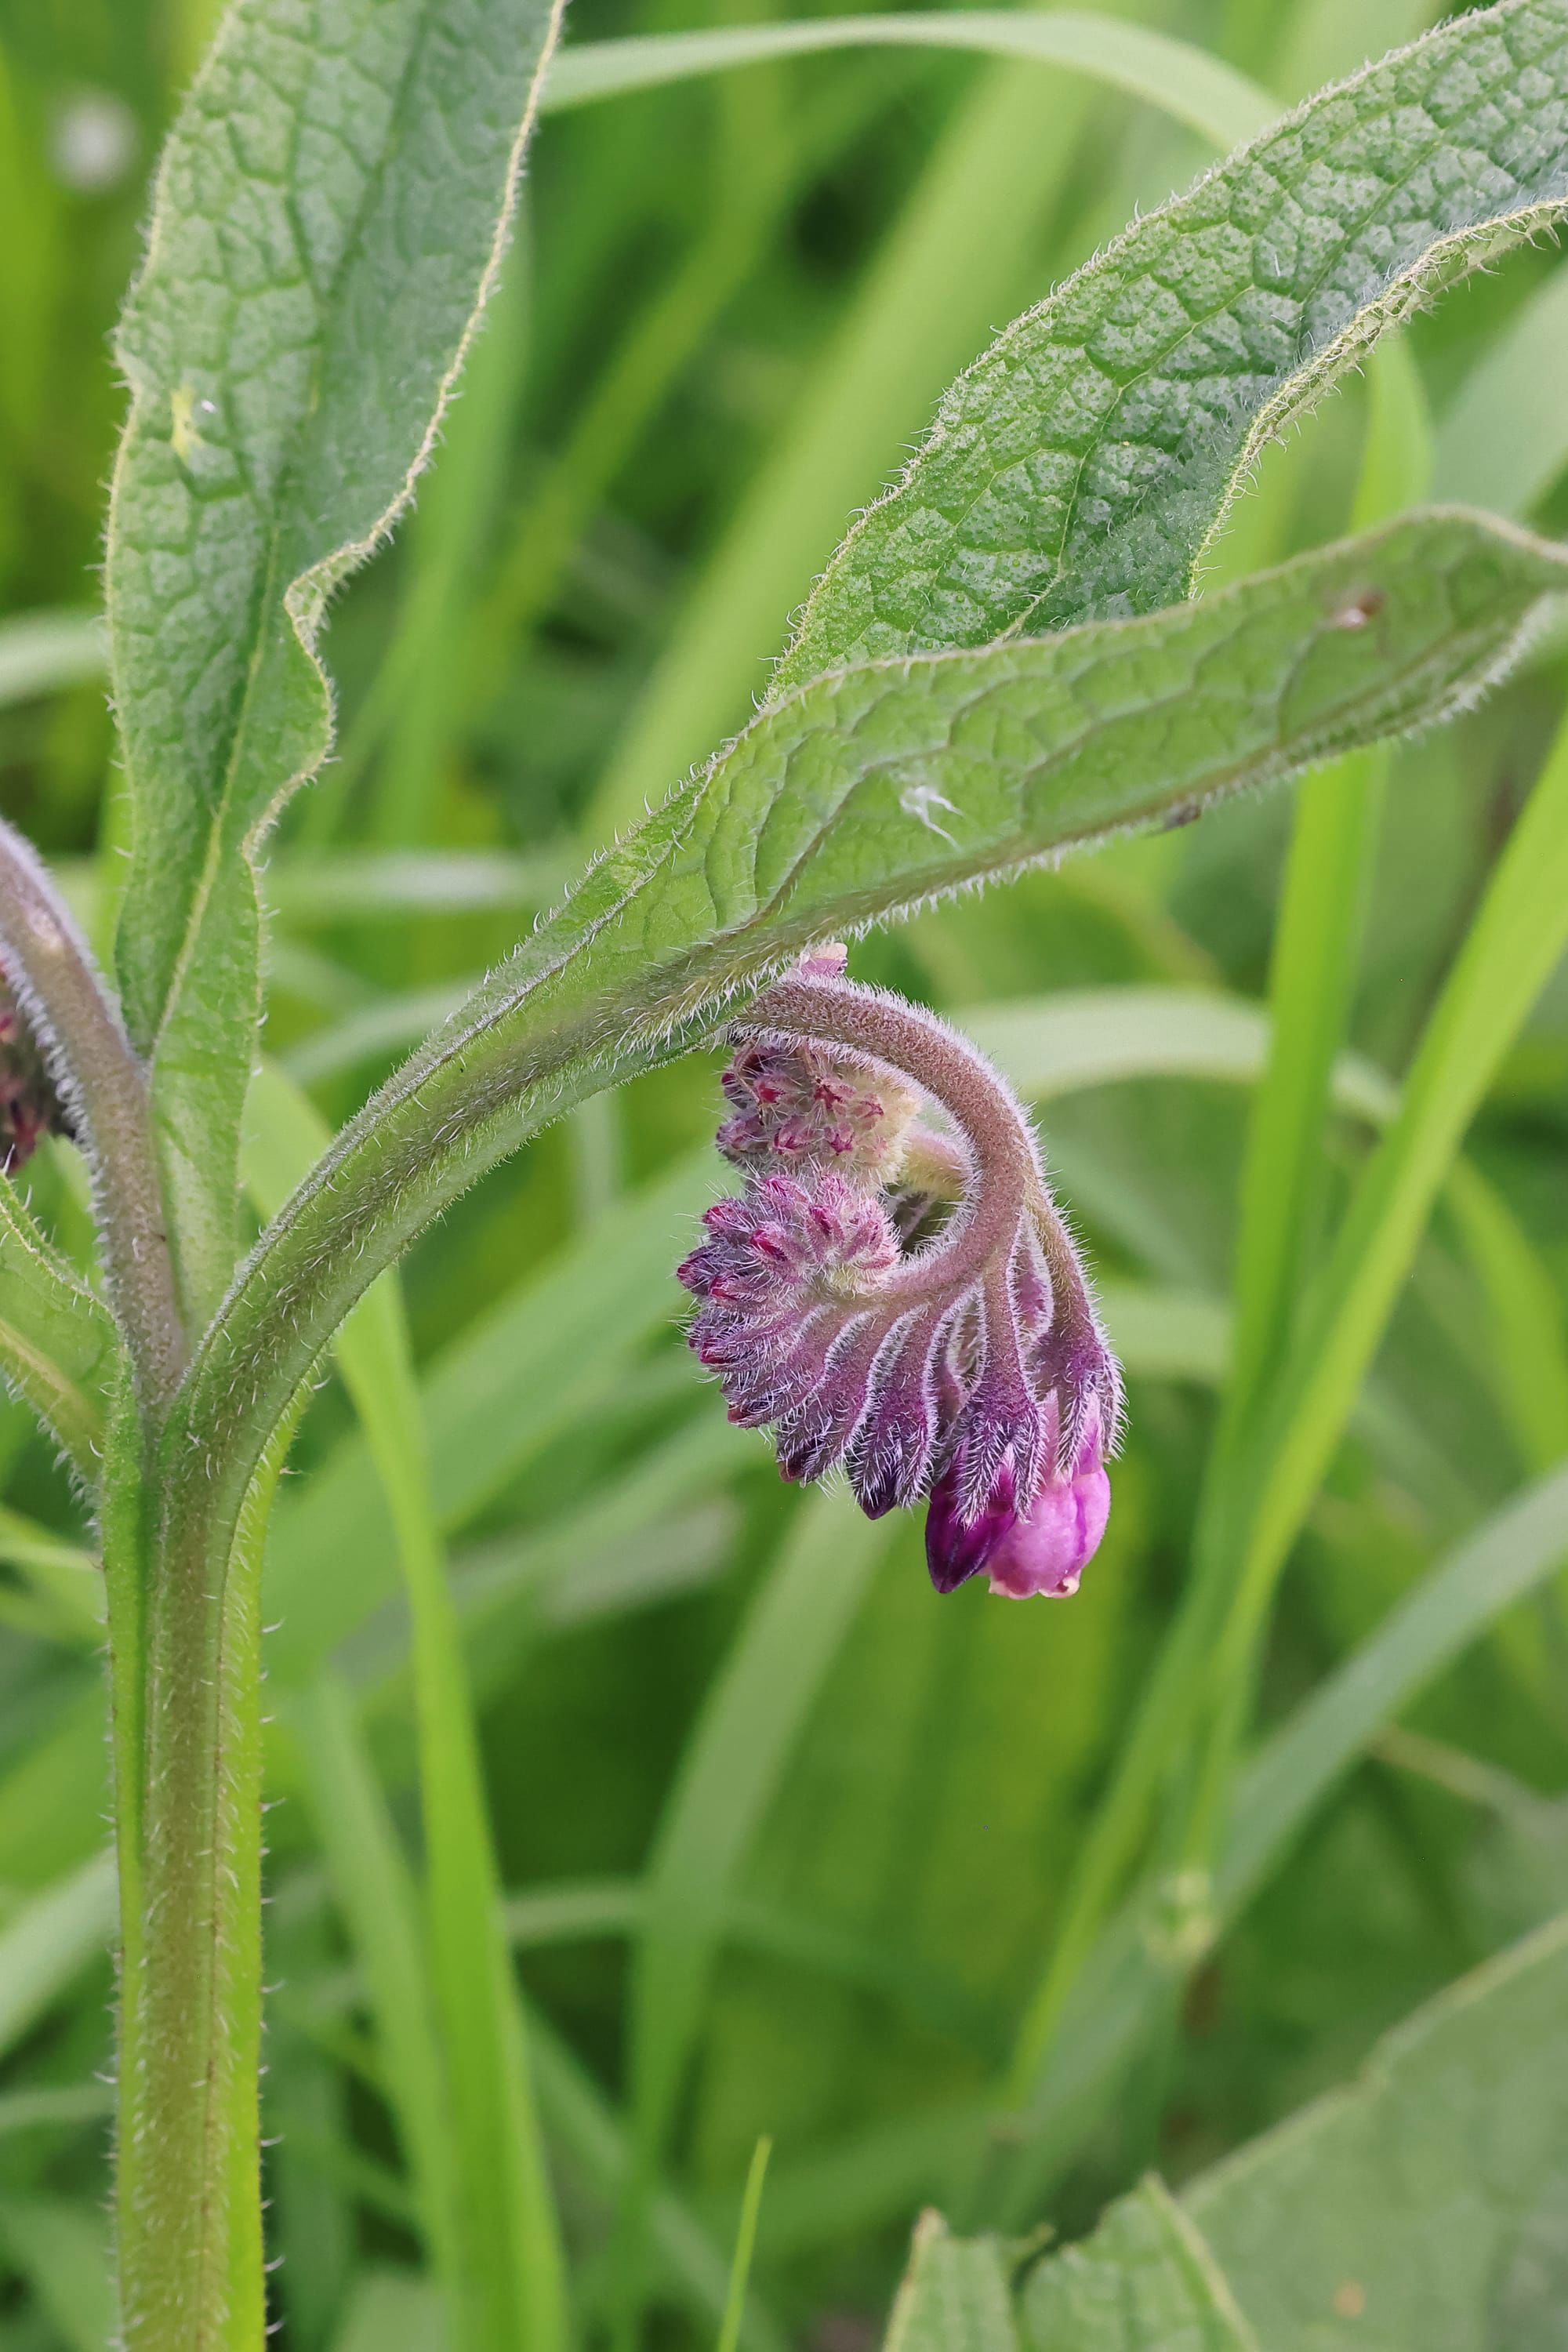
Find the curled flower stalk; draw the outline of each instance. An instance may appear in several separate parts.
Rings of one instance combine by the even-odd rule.
[[[814,954],[758,998],[731,1031],[737,1054],[722,1082],[733,1113],[719,1132],[720,1150],[746,1174],[745,1190],[707,1212],[707,1237],[678,1271],[700,1304],[689,1337],[701,1361],[718,1374],[732,1421],[774,1427],[782,1475],[808,1481],[841,1466],[868,1516],[927,1500],[927,1557],[933,1585],[945,1593],[984,1570],[993,1591],[1017,1597],[1071,1594],[1103,1534],[1110,1497],[1104,1460],[1114,1445],[1121,1411],[1121,1382],[1076,1246],[1051,1196],[1026,1115],[1000,1077],[967,1043],[928,1012],[845,978],[842,950]],[[932,1127],[921,1115],[929,1103],[945,1122]]]

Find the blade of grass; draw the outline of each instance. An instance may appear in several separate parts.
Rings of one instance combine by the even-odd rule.
[[[1543,1472],[1568,1454],[1568,1344],[1559,1293],[1531,1240],[1500,1195],[1463,1161],[1455,1168],[1447,1192],[1447,1211],[1458,1230],[1487,1300],[1492,1327],[1488,1354],[1501,1404],[1527,1470]]]
[[[541,2098],[553,2137],[595,2199],[607,2208],[624,2196],[632,2168],[628,2142],[618,2116],[563,2041],[539,2017],[531,2019]],[[666,2189],[654,2198],[649,2219],[650,2243],[671,2295],[704,2331],[720,2324],[727,2295],[728,2266],[722,2249],[685,2204]],[[742,2352],[788,2352],[791,2339],[753,2292],[747,2301],[741,2336]],[[580,2293],[587,2305],[595,2300],[595,2279],[591,2271],[579,2279]]]
[[[1231,1919],[1284,1859],[1290,1842],[1337,1780],[1422,1691],[1511,1605],[1539,1587],[1568,1555],[1568,1469],[1560,1469],[1521,1493],[1465,1538],[1268,1738],[1240,1775],[1233,1815],[1214,1877],[1220,1916]]]
[[[1568,371],[1568,268],[1559,268],[1524,302],[1504,331],[1493,338],[1443,413],[1436,436],[1434,478],[1436,495],[1521,517],[1531,512],[1568,465],[1568,416],[1560,391]]]
[[[329,1675],[288,1704],[288,1719],[303,1752],[312,1810],[332,1883],[369,1993],[383,2068],[429,2254],[454,2314],[460,2310],[459,2183],[441,2051],[437,2039],[424,1931],[414,1884],[360,1732],[349,1692],[338,1677]]]
[[[772,2151],[772,2140],[764,2136],[758,2140],[747,2174],[736,2233],[735,2246],[725,2306],[717,2344],[717,2352],[737,2352],[755,2242],[765,2176]]]
[[[1315,1248],[1332,1075],[1348,1027],[1389,761],[1385,746],[1339,761],[1304,782],[1299,793],[1277,924],[1269,990],[1272,1020],[1268,1062],[1251,1110],[1241,1184],[1235,1283],[1236,1330],[1232,1378],[1210,1462],[1214,1479],[1226,1477],[1237,1441],[1283,1358],[1299,1295]],[[1352,528],[1369,528],[1422,499],[1430,472],[1431,433],[1420,379],[1406,346],[1395,339],[1380,344],[1369,358],[1370,415]]]
[[[698,1719],[662,1816],[647,1871],[631,1997],[632,2131],[636,2158],[622,2238],[616,2301],[623,2341],[635,2325],[647,2210],[672,2126],[739,1874],[798,1738],[886,1548],[890,1529],[863,1518],[846,1494],[832,1490],[815,1495],[799,1509],[772,1571],[750,1610]]]
[[[109,662],[106,626],[99,614],[66,610],[20,614],[0,625],[0,708],[18,703],[106,675]]]
[[[395,1283],[382,1277],[338,1333],[334,1351],[366,1437],[392,1517],[409,1601],[426,1854],[426,1891],[431,1970],[447,2075],[459,2183],[461,2341],[477,2352],[554,2352],[566,2342],[563,2269],[552,2195],[531,2092],[521,2020],[505,1939],[473,1716],[431,1490],[426,1428]],[[247,1115],[244,1178],[264,1213],[269,1213],[329,1139],[319,1114],[279,1072],[266,1066],[257,1077]]]
[[[107,1949],[116,1917],[116,1875],[112,1853],[101,1853],[33,1898],[0,1931],[0,2053],[14,2048],[85,1967]]]
[[[732,26],[581,44],[556,54],[541,100],[546,112],[759,61],[845,47],[885,45],[953,47],[1021,58],[1078,71],[1160,110],[1224,150],[1245,142],[1281,110],[1275,101],[1235,68],[1190,42],[1101,16],[1065,10],[1005,12],[978,9],[830,17],[751,26]]]
[[[521,1465],[605,1396],[673,1310],[669,1275],[715,1186],[712,1154],[705,1150],[682,1159],[626,1201],[594,1230],[524,1276],[438,1358],[426,1375],[423,1394],[437,1523],[451,1531],[472,1518]],[[272,1675],[297,1685],[310,1681],[332,1648],[390,1594],[395,1582],[383,1549],[365,1537],[386,1512],[367,1444],[352,1439],[314,1475],[309,1493],[279,1511],[268,1612],[283,1622],[271,1644]]]
[[[1568,725],[1563,726],[1490,877],[1479,910],[1433,1012],[1403,1091],[1398,1112],[1353,1201],[1308,1310],[1265,1435],[1247,1508],[1249,1537],[1226,1639],[1237,1645],[1247,1637],[1307,1510],[1460,1142],[1502,1059],[1568,944]]]
[[[7,2253],[28,2282],[41,2307],[71,2352],[101,2352],[112,2336],[115,2316],[109,2239],[102,2214],[88,2207],[50,2199],[8,2198],[0,2203],[0,2233]]]

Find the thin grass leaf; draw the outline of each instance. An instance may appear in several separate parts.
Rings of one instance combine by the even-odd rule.
[[[1348,1030],[1387,772],[1388,749],[1379,745],[1306,781],[1298,798],[1277,923],[1269,983],[1271,1023],[1268,1061],[1250,1114],[1242,1180],[1235,1278],[1236,1348],[1232,1381],[1208,1475],[1224,1478],[1239,1433],[1264,1396],[1271,1369],[1281,1358],[1316,1238],[1325,1140],[1335,1069]],[[1368,424],[1352,520],[1366,529],[1418,502],[1428,488],[1432,436],[1420,377],[1404,343],[1391,339],[1373,352]]]
[[[0,2201],[0,2237],[11,2260],[27,2280],[38,2303],[71,2352],[102,2352],[111,2339],[115,2323],[109,2236],[102,2213],[84,2205],[36,2198],[7,2198]]]
[[[1344,1771],[1430,1683],[1518,1600],[1538,1587],[1568,1555],[1568,1472],[1561,1470],[1533,1486],[1489,1519],[1433,1570],[1361,1647],[1346,1659],[1266,1742],[1240,1776],[1231,1825],[1215,1877],[1223,1916],[1232,1917],[1285,1857],[1292,1839]]]
[[[112,1855],[100,1853],[29,1901],[0,1931],[0,2052],[13,2048],[89,1962],[107,1951],[116,1916],[116,1877]]]
[[[698,2033],[730,1906],[748,1851],[885,1547],[889,1529],[862,1518],[847,1495],[830,1490],[805,1502],[707,1698],[666,1807],[646,1874],[643,1918],[632,1987],[631,2129],[637,2159],[622,2293],[635,2294],[641,2202],[650,2196]]]
[[[438,1522],[453,1531],[473,1517],[521,1466],[603,1396],[654,1331],[673,1315],[668,1273],[713,1190],[711,1154],[706,1150],[684,1159],[626,1202],[593,1233],[515,1284],[426,1370],[422,1395]],[[289,1684],[308,1683],[333,1648],[396,1589],[386,1544],[367,1539],[367,1530],[388,1527],[378,1479],[365,1442],[354,1438],[317,1471],[305,1496],[280,1499],[267,1590],[268,1615],[282,1620],[269,1650],[271,1672]]]
[[[363,2273],[340,2335],[334,2339],[332,2352],[447,2352],[449,2344],[439,2294],[428,2282],[411,2273],[382,2270]]]
[[[1029,59],[1089,76],[1184,122],[1222,150],[1250,137],[1279,110],[1275,100],[1222,61],[1188,42],[1131,24],[1067,10],[1011,13],[980,10],[819,18],[795,23],[733,26],[576,45],[556,54],[541,100],[544,112],[772,58],[853,47],[887,45],[954,47]]]
[[[434,2267],[446,2286],[450,2313],[459,2312],[460,2162],[434,2016],[426,1940],[417,1894],[370,1763],[349,1695],[340,1680],[327,1675],[288,1706],[289,1723],[304,1758],[311,1807],[333,1885],[366,1986],[384,2064],[385,2087],[415,2189],[416,2209]]]
[[[765,2136],[759,2139],[749,2168],[742,2199],[725,2306],[718,2339],[717,2352],[737,2352],[742,2321],[765,2176],[773,2143]]]
[[[22,702],[105,675],[108,661],[108,643],[103,621],[95,614],[62,611],[21,614],[0,624],[0,708]]]
[[[105,1594],[102,1570],[94,1555],[15,1510],[0,1507],[0,1560],[17,1570],[37,1594],[58,1628],[56,1637],[101,1643],[105,1616]]]
[[[1568,729],[1563,730],[1498,863],[1477,916],[1432,1016],[1403,1089],[1400,1109],[1351,1207],[1306,1316],[1279,1399],[1260,1444],[1265,1465],[1258,1488],[1233,1639],[1251,1622],[1296,1531],[1401,1286],[1438,1191],[1493,1074],[1568,944]]]
[[[391,1509],[409,1600],[426,1855],[426,1892],[431,1978],[440,2022],[458,2179],[458,2241],[451,2270],[461,2346],[483,2352],[518,2345],[552,2352],[566,2340],[563,2263],[544,2156],[538,2136],[515,1987],[505,1946],[476,1733],[430,1486],[426,1432],[395,1282],[389,1276],[373,1289],[338,1335],[335,1349]],[[246,1181],[267,1207],[325,1140],[323,1122],[278,1070],[264,1067],[254,1082],[246,1150]]]
[[[628,2142],[619,2117],[564,2042],[540,2017],[531,2019],[541,2099],[554,2140],[581,2180],[604,2208],[610,2210],[624,2194],[633,2168]],[[728,2290],[729,2266],[724,2251],[679,2199],[664,2189],[654,2199],[649,2218],[649,2239],[667,2293],[706,2330],[721,2324]],[[741,2332],[742,2352],[787,2352],[792,2340],[753,2292],[747,2299]],[[581,2281],[587,2300],[594,2300],[592,2277]]]
[[[266,868],[266,899],[279,920],[292,927],[378,920],[405,921],[408,917],[490,910],[528,913],[548,905],[572,877],[575,863],[564,851],[555,856],[544,852],[521,856],[500,852],[431,848],[416,852],[353,850],[277,857]]]
[[[1523,518],[1546,495],[1568,464],[1568,421],[1557,392],[1568,365],[1568,269],[1560,268],[1526,300],[1503,331],[1493,338],[1443,413],[1436,435],[1433,479],[1437,494]]]

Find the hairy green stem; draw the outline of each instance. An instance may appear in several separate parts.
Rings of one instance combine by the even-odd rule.
[[[154,1145],[146,1078],[85,941],[39,858],[16,829],[0,820],[0,957],[69,1110],[89,1164],[110,1297],[130,1350],[142,1403],[153,1415],[168,1402],[182,1374],[188,1352],[177,1301]]]
[[[216,1570],[194,1574],[151,1530],[145,1545],[146,1628],[142,1786],[121,1790],[121,1849],[137,1848],[132,1883],[121,1892],[126,1925],[122,1969],[117,2252],[124,2352],[262,2352],[266,2337],[259,2159],[261,1767],[258,1601],[260,1557],[268,1507],[297,1415],[289,1410],[275,1430],[242,1499],[232,1551]]]

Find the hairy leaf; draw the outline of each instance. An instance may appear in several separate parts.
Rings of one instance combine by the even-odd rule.
[[[537,930],[361,1114],[268,1231],[203,1352],[172,1429],[169,1457],[178,1485],[187,1417],[247,1446],[372,1277],[441,1206],[568,1101],[680,1048],[710,1025],[726,995],[810,941],[1122,828],[1192,815],[1211,797],[1290,772],[1341,748],[1439,716],[1495,673],[1538,607],[1568,583],[1568,557],[1511,528],[1458,512],[1413,517],[1362,540],[1298,560],[1198,604],[986,650],[878,665],[826,677],[769,713],[589,875],[558,916]],[[238,1507],[225,1473],[184,1492],[194,1526]]]
[[[963,2240],[953,2237],[940,2215],[928,2210],[917,2224],[909,2272],[894,2307],[886,2341],[886,2352],[1016,2352],[1017,2342],[1002,2248],[992,2239]]]
[[[898,486],[851,531],[815,593],[773,684],[776,696],[832,667],[939,646],[977,646],[1011,631],[1063,627],[1090,615],[1147,611],[1189,593],[1201,557],[1239,481],[1264,443],[1447,273],[1547,222],[1568,200],[1568,6],[1563,0],[1509,0],[1460,20],[1319,97],[1199,182],[1192,193],[1138,223],[1046,301],[1016,321],[944,398],[931,437]]]
[[[1420,2346],[1423,2352],[1476,2352],[1554,2342],[1560,2330],[1563,2222],[1568,2205],[1568,2081],[1563,2063],[1568,2002],[1568,1922],[1557,1921],[1462,1980],[1383,2040],[1354,2084],[1324,2097],[1191,2183],[1175,2201],[1153,2180],[1111,2208],[1092,2237],[1038,2263],[1018,2297],[1019,2336],[1030,2352],[1352,2352],[1352,2347]],[[936,2216],[926,2217],[889,2327],[889,2345],[1005,2347],[1011,2332],[994,2240],[953,2241]],[[990,2282],[983,2323],[973,2294],[942,2313],[936,2297],[964,2260]]]
[[[233,1265],[237,1139],[259,996],[255,845],[283,798],[321,762],[330,740],[330,692],[314,648],[331,590],[386,531],[426,457],[475,320],[491,287],[556,14],[547,0],[236,0],[176,126],[159,173],[145,264],[130,298],[118,346],[132,402],[114,479],[106,568],[115,689],[134,814],[133,856],[118,950],[127,1019],[138,1048],[153,1056],[154,1098],[188,1305],[203,1319]]]
[[[1159,2180],[1152,2179],[1111,2209],[1089,2245],[1069,2248],[1038,2266],[1031,2280],[1025,2307],[1030,2352],[1152,2352],[1178,2343],[1184,2352],[1258,2352],[1256,2340],[1237,2312],[1227,2284],[1198,2233]]]

